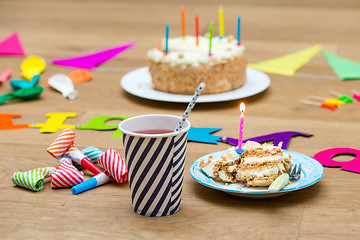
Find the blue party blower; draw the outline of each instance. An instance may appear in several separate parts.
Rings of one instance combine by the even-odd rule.
[[[110,181],[112,178],[105,173],[103,172],[77,185],[72,187],[71,190],[74,195],[78,194],[104,184]]]

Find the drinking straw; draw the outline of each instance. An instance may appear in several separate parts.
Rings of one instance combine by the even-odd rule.
[[[206,85],[207,84],[203,83],[204,82],[200,83],[195,93],[192,98],[192,99],[189,103],[183,115],[181,120],[178,124],[175,131],[178,131],[182,129],[183,124],[188,117],[191,112],[193,109],[195,105],[197,100],[201,94]]]

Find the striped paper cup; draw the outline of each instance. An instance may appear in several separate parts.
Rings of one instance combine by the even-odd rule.
[[[166,216],[176,213],[180,208],[183,179],[187,141],[187,134],[190,127],[190,122],[186,120],[181,131],[174,131],[181,118],[176,116],[166,115],[144,115],[126,119],[119,124],[119,129],[123,134],[123,142],[125,153],[125,159],[127,163],[129,181],[131,193],[133,210],[140,215],[149,216]],[[171,130],[167,133],[148,133],[148,130]]]

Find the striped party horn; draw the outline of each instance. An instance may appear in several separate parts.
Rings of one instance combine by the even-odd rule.
[[[51,187],[54,188],[58,188],[71,187],[76,185],[84,181],[84,173],[77,170],[70,162],[67,158],[67,157],[63,156],[60,161],[60,165],[58,169],[54,172],[52,174]]]
[[[94,163],[94,164],[98,162],[98,159],[104,152],[99,149],[95,147],[90,146],[80,151],[84,154],[84,156],[87,158],[92,162]],[[73,166],[77,168],[79,170],[83,170],[84,168],[79,164],[75,162],[72,162]]]
[[[74,132],[70,129],[66,127],[61,133],[53,142],[48,148],[47,151],[53,156],[58,159],[64,155],[67,155],[72,161],[77,163],[87,169],[95,175],[96,175],[102,172],[102,170],[89,160],[84,155],[75,145],[74,140],[76,136]]]
[[[44,168],[39,168],[35,169],[25,172],[15,172],[12,177],[12,181],[14,185],[29,189],[30,190],[37,192],[37,191],[41,191],[44,187],[44,182],[45,178],[50,177],[53,172],[56,171],[56,167],[42,167]]]
[[[105,169],[105,173],[101,173],[90,179],[76,186],[71,189],[73,194],[77,194],[91,189],[104,184],[114,179],[117,183],[122,183],[128,180],[128,174],[127,170],[126,163],[122,157],[113,149],[109,149],[103,154],[101,156],[98,161]]]

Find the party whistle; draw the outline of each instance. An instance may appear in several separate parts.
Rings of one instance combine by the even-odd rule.
[[[353,103],[354,101],[355,100],[351,97],[346,95],[343,95],[337,92],[330,90],[330,93],[338,97],[338,99],[346,103]]]
[[[76,136],[74,132],[70,129],[66,127],[60,134],[53,142],[48,148],[47,151],[54,157],[58,159],[62,157],[64,155],[68,156],[71,160],[79,164],[90,171],[91,172],[95,175],[96,175],[102,172],[102,170],[89,160],[84,155],[79,149],[77,149],[74,143],[74,140]]]
[[[321,103],[312,101],[304,100],[302,100],[301,103],[302,103],[310,105],[319,106],[323,108],[326,108],[332,110],[336,110],[339,106],[340,105],[334,104],[333,104],[322,102]]]
[[[281,189],[285,187],[285,186],[289,181],[289,175],[287,173],[283,173],[283,174],[276,178],[271,184],[268,189],[269,192],[277,192],[281,190]]]
[[[38,98],[41,93],[42,93],[43,89],[43,87],[39,86],[35,86],[35,87],[23,89],[21,89],[11,92],[5,94],[0,96],[0,105],[9,100],[20,99],[29,100]]]
[[[62,156],[60,160],[60,165],[58,169],[52,173],[51,186],[53,188],[58,188],[71,187],[83,182],[84,182],[84,173],[77,170],[70,162],[66,156]]]
[[[309,98],[315,100],[319,100],[325,103],[334,104],[341,106],[343,106],[344,102],[341,100],[333,98],[329,98],[321,97],[312,95],[310,96],[309,97]]]
[[[105,172],[99,174],[90,179],[71,188],[72,194],[77,194],[91,189],[104,184],[110,181],[110,180],[114,180],[119,183],[122,183],[128,180],[128,174],[127,170],[126,163],[122,157],[113,149],[110,149],[105,152],[101,156],[98,161],[104,168]]]
[[[56,167],[42,167],[44,168],[39,168],[35,169],[25,172],[15,172],[12,177],[12,181],[14,185],[29,189],[30,190],[37,192],[37,191],[41,191],[44,187],[44,180],[52,175],[52,173],[56,171]]]
[[[358,101],[360,101],[360,92],[357,91],[353,89],[351,90],[353,94],[353,98],[357,100]]]
[[[80,151],[85,155],[86,159],[87,157],[91,162],[95,163],[94,164],[98,162],[98,159],[104,152],[99,149],[95,147],[90,146]],[[79,170],[83,170],[85,168],[75,162],[72,162],[73,166]]]

